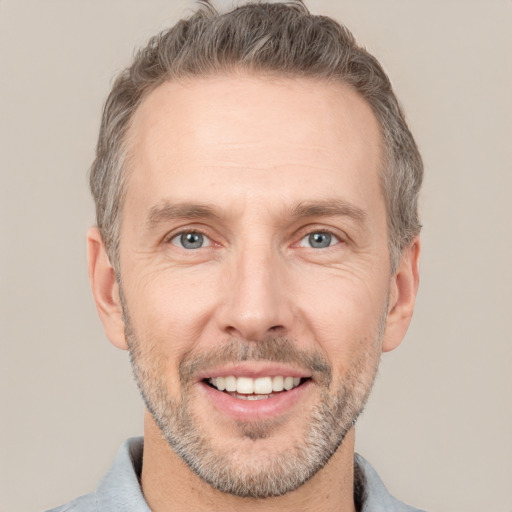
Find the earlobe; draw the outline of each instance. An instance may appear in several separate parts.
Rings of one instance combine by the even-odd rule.
[[[384,352],[390,351],[399,346],[405,335],[409,326],[413,313],[416,296],[419,284],[419,272],[420,240],[417,236],[412,243],[408,247],[403,250],[398,267],[391,280],[388,314],[386,322],[386,331],[384,337],[382,348]]]
[[[89,278],[98,313],[103,324],[107,337],[114,346],[125,350],[128,348],[125,335],[125,331],[122,308],[119,293],[119,286],[116,280],[115,272],[109,260],[103,240],[98,228],[94,227],[89,230],[87,237]]]

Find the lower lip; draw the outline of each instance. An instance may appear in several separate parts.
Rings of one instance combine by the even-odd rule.
[[[277,393],[267,399],[253,400],[247,400],[236,398],[225,392],[220,391],[203,382],[198,383],[199,387],[205,394],[210,403],[221,413],[228,416],[237,421],[249,422],[254,421],[272,419],[277,417],[287,412],[300,400],[304,400],[305,394],[312,384],[311,380],[308,380],[292,390]]]

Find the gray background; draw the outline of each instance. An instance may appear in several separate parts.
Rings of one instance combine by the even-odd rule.
[[[512,511],[512,338],[510,333],[512,274],[511,206],[512,184],[512,3],[508,0],[376,0],[308,1],[312,12],[330,14],[343,21],[384,64],[403,103],[426,162],[426,177],[421,207],[424,224],[422,278],[415,317],[402,347],[384,357],[374,394],[359,424],[357,449],[373,463],[393,493],[405,501],[430,510],[452,512]],[[142,405],[131,379],[127,356],[106,341],[87,285],[85,231],[94,220],[85,174],[92,160],[101,109],[115,72],[128,64],[134,48],[187,12],[192,1],[144,0],[0,0],[0,216],[1,355],[0,364],[0,511],[11,512],[47,509],[93,489],[125,437],[142,433]]]

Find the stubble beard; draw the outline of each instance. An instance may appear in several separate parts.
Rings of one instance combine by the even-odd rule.
[[[259,499],[280,496],[297,489],[324,467],[336,451],[364,408],[376,375],[380,357],[380,342],[384,331],[385,314],[380,320],[375,339],[370,343],[361,342],[362,347],[371,346],[370,350],[363,349],[361,355],[338,383],[333,382],[331,367],[321,354],[298,350],[293,342],[285,338],[273,337],[257,342],[249,342],[237,339],[228,340],[221,350],[211,354],[188,354],[179,365],[181,395],[178,400],[170,396],[166,372],[166,360],[154,350],[144,351],[144,343],[135,336],[126,307],[124,307],[126,334],[134,376],[147,408],[169,445],[189,467],[203,480],[219,491],[239,497]],[[193,377],[200,369],[219,362],[238,362],[243,361],[268,361],[297,364],[311,372],[315,384],[320,390],[320,398],[309,414],[303,435],[284,450],[269,450],[254,457],[235,451],[229,442],[225,449],[215,447],[190,407]],[[256,443],[270,437],[280,427],[279,420],[253,423],[236,423],[238,438],[250,441],[251,453],[257,451]]]

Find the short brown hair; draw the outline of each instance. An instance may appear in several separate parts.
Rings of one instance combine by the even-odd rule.
[[[132,64],[117,77],[104,109],[96,155],[90,174],[90,184],[96,207],[96,219],[112,263],[118,269],[119,235],[124,194],[125,139],[134,112],[148,94],[165,81],[189,77],[203,77],[236,70],[245,70],[255,73],[272,73],[280,76],[305,77],[346,83],[353,87],[370,105],[381,127],[384,158],[380,179],[386,203],[391,267],[394,272],[402,250],[411,243],[420,230],[417,203],[423,172],[422,159],[386,73],[376,59],[357,43],[349,30],[329,17],[312,15],[302,2],[272,3],[250,3],[225,13],[219,13],[204,0],[197,12],[154,37],[137,54]]]

